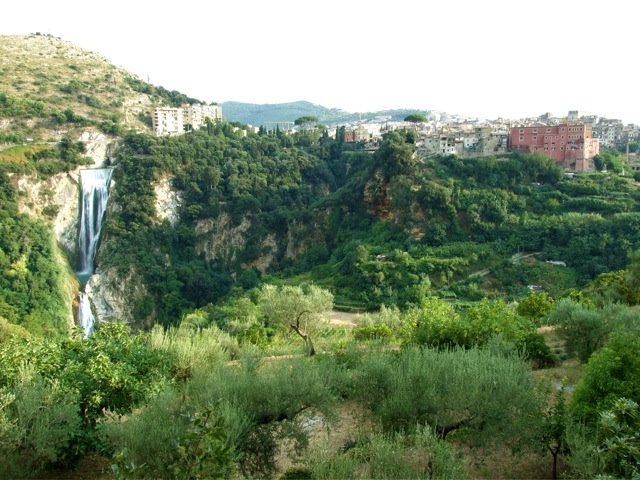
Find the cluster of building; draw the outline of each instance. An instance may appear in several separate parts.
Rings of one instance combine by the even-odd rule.
[[[593,160],[602,147],[625,150],[629,144],[640,140],[640,127],[632,124],[625,125],[619,120],[607,119],[592,115],[582,116],[576,111],[570,111],[566,117],[555,117],[547,113],[538,117],[515,120],[500,119],[489,121],[481,121],[452,116],[431,115],[426,122],[417,123],[405,122],[394,122],[380,118],[348,126],[345,135],[345,141],[373,144],[379,140],[385,131],[401,128],[414,129],[417,135],[416,146],[420,155],[456,155],[460,157],[472,157],[494,155],[511,151],[531,153],[542,153],[557,162],[567,170],[578,171],[589,171],[594,169]]]
[[[175,135],[183,134],[186,132],[199,129],[206,125],[207,119],[214,122],[222,120],[222,108],[217,105],[193,104],[186,104],[179,107],[161,107],[154,110],[152,117],[153,131],[156,136]]]
[[[583,123],[571,123],[567,121],[557,125],[543,124],[538,124],[531,126],[519,126],[511,128],[509,136],[509,147],[511,151],[530,153],[542,153],[567,169],[574,171],[588,171],[593,169],[593,159],[599,152],[599,140],[593,137],[591,125]]]

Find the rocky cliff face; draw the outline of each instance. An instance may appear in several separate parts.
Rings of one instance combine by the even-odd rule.
[[[58,174],[43,180],[34,175],[15,177],[17,190],[20,194],[19,208],[21,212],[36,218],[43,219],[51,223],[57,241],[70,258],[74,258],[77,246],[77,234],[79,193],[78,189],[79,175],[77,170],[72,172]]]
[[[196,252],[204,257],[209,261],[219,260],[227,264],[234,262],[237,257],[237,253],[245,247],[246,243],[246,232],[250,229],[251,224],[248,218],[244,217],[238,225],[233,225],[228,214],[224,213],[216,218],[206,219],[198,221],[195,228],[196,234],[198,239],[196,245]]]
[[[367,210],[373,215],[383,220],[391,220],[391,215],[389,185],[382,172],[378,171],[366,182],[364,189],[364,200],[367,206]]]
[[[171,184],[172,178],[168,176],[164,176],[154,185],[156,218],[161,222],[167,220],[172,227],[176,226],[179,220],[179,214],[178,210],[182,202],[182,198],[180,194],[173,189]]]
[[[56,248],[56,258],[65,273],[65,277],[62,287],[69,314],[69,322],[73,324],[79,285],[73,271],[77,250],[79,211],[79,171],[85,168],[102,168],[109,153],[114,147],[114,140],[99,132],[89,130],[82,133],[79,140],[85,143],[87,156],[93,160],[93,164],[65,173],[56,174],[48,178],[40,178],[36,175],[13,175],[13,180],[19,195],[19,211],[51,224],[55,240],[61,251]],[[94,281],[94,293],[92,299],[99,312],[100,321],[110,316],[120,318],[125,310],[117,300],[121,297],[102,285],[106,283],[101,277]],[[100,298],[104,293],[105,299]]]
[[[114,267],[105,271],[100,271],[90,277],[85,289],[93,307],[95,318],[98,323],[108,321],[119,320],[130,323],[134,320],[131,305],[147,297],[147,291],[140,275],[131,269],[126,275],[120,275]],[[154,315],[150,314],[150,318]]]
[[[276,236],[273,234],[268,234],[263,240],[260,245],[263,253],[255,259],[242,265],[243,268],[254,268],[264,274],[276,260],[278,252],[278,244],[276,240]]]
[[[79,140],[85,144],[86,151],[85,155],[93,160],[93,166],[85,167],[86,168],[100,168],[104,167],[106,161],[116,147],[116,141],[112,138],[100,132],[92,130],[88,130],[81,134]]]
[[[74,259],[76,254],[79,201],[79,170],[86,168],[99,168],[104,166],[107,153],[113,146],[113,140],[101,133],[93,131],[85,131],[78,140],[85,142],[87,150],[86,155],[93,160],[93,165],[79,168],[70,172],[57,174],[45,179],[40,178],[36,175],[26,175],[14,176],[16,188],[20,194],[19,208],[21,212],[51,223],[57,241],[70,259]]]

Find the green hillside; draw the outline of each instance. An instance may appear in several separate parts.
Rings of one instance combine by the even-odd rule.
[[[344,140],[344,128],[332,139],[321,125],[290,134],[278,129],[249,130],[236,122],[219,122],[180,136],[156,137],[148,134],[148,113],[154,105],[196,101],[183,94],[152,86],[65,42],[49,36],[0,37],[0,395],[0,478],[229,478],[233,479],[640,478],[640,188],[634,179],[619,172],[568,174],[545,156],[512,154],[468,159],[418,156],[414,130],[387,132],[374,150]],[[69,187],[64,202],[77,207],[77,169],[90,162],[81,136],[86,132],[107,134],[113,146],[108,163],[114,170],[94,278],[102,278],[92,300],[120,312],[128,322],[100,320],[89,338],[71,324],[70,298],[79,291],[54,237],[58,211],[55,187],[65,181]],[[315,116],[344,114],[301,102],[275,115]]]
[[[47,141],[60,138],[61,132],[74,135],[92,126],[108,134],[117,135],[129,128],[146,131],[150,128],[150,114],[153,107],[163,105],[178,105],[185,102],[197,102],[183,94],[147,84],[128,72],[114,66],[98,54],[81,49],[70,43],[53,36],[36,34],[25,36],[0,36],[0,144],[11,143],[15,139],[31,138],[35,141]]]
[[[373,112],[364,112],[352,113],[334,108],[329,108],[303,101],[274,104],[256,104],[230,101],[221,103],[223,108],[224,116],[227,120],[255,126],[274,126],[279,123],[293,122],[300,117],[309,116],[316,117],[321,124],[334,124],[373,119],[377,117],[387,117],[397,121],[403,120],[410,113],[420,112],[428,115],[429,111],[402,109],[388,110]]]

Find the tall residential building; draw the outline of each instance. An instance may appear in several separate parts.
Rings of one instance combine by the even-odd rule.
[[[169,135],[175,135],[184,133],[184,125],[183,110],[180,108],[165,107],[155,108],[152,119],[153,129],[156,136]]]
[[[555,161],[565,168],[574,171],[588,171],[593,169],[593,159],[599,152],[599,140],[592,136],[591,125],[580,123],[573,123],[565,122],[558,125],[546,125],[522,126],[511,128],[509,136],[509,147],[511,151],[531,153],[540,152]]]
[[[222,120],[222,110],[220,106],[216,105],[209,105],[195,104],[193,105],[183,105],[180,107],[164,107],[156,108],[152,117],[153,129],[156,136],[171,135],[179,135],[185,133],[186,130],[196,130],[206,125],[207,118],[215,122]]]
[[[206,117],[215,122],[222,120],[222,110],[220,106],[216,105],[209,105],[195,104],[193,105],[182,105],[184,125],[191,125],[191,129],[196,130],[206,125]]]

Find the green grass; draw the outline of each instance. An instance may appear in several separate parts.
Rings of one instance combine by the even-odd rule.
[[[14,165],[27,165],[30,161],[29,156],[51,148],[49,145],[43,144],[30,144],[28,145],[18,145],[7,148],[0,151],[0,164],[16,166]]]

